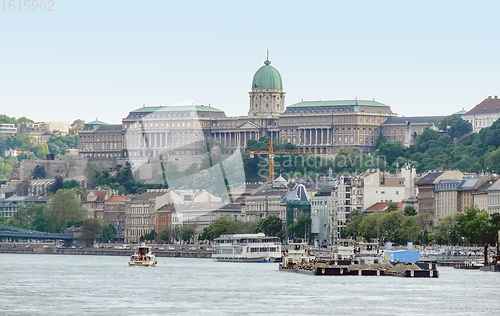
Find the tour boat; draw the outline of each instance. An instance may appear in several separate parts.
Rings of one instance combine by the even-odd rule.
[[[130,257],[129,266],[155,266],[157,262],[156,260],[156,256],[152,253],[151,248],[151,247],[145,245],[143,242],[140,246],[136,247],[134,254]]]
[[[215,243],[215,253],[211,254],[214,261],[239,262],[277,262],[281,261],[282,252],[281,251],[281,244],[279,238],[275,237],[268,237],[261,233],[256,234],[246,234],[224,235],[218,238],[214,239]]]

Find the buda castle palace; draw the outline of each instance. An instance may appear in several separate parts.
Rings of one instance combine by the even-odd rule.
[[[197,105],[163,106],[144,106],[130,112],[126,118],[122,119],[122,124],[110,125],[97,120],[86,124],[84,130],[79,133],[79,154],[80,158],[91,157],[124,157],[132,160],[146,161],[161,154],[169,159],[178,160],[189,164],[207,153],[207,141],[215,141],[221,144],[222,154],[230,154],[238,149],[243,150],[251,138],[257,140],[265,135],[272,140],[278,138],[293,144],[305,152],[313,152],[321,154],[335,154],[342,147],[346,146],[358,148],[364,152],[370,152],[374,150],[379,133],[383,132],[388,140],[408,143],[416,135],[421,133],[429,124],[425,124],[420,128],[416,125],[409,129],[411,118],[398,118],[387,105],[371,100],[304,101],[289,106],[285,106],[286,95],[280,73],[266,60],[263,66],[256,71],[249,94],[249,108],[247,116],[227,117],[224,112],[211,106]],[[384,127],[385,122],[391,123],[391,119],[395,122]]]

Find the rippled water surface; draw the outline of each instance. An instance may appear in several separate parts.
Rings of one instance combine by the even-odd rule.
[[[157,258],[158,264],[155,268],[127,267],[128,257],[4,254],[0,254],[0,315],[222,315],[453,315],[500,315],[500,304],[498,300],[498,290],[500,286],[500,274],[440,267],[440,279],[415,279],[390,277],[330,276],[319,277],[283,272],[278,272],[278,264],[248,263],[229,263],[213,262],[209,259]]]

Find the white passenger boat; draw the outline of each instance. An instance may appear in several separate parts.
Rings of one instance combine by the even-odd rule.
[[[130,257],[129,266],[154,266],[157,264],[156,257],[151,251],[151,247],[147,246],[143,243],[140,246],[136,247],[134,254]]]
[[[268,237],[261,233],[256,234],[246,234],[224,235],[214,240],[216,244],[214,248],[216,252],[212,254],[212,259],[215,261],[240,262],[276,262],[281,261],[282,254],[281,249],[281,244],[279,238],[275,237]]]

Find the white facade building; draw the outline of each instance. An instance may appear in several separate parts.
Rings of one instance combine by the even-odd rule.
[[[473,132],[478,133],[482,129],[491,126],[494,122],[500,118],[500,99],[498,99],[498,96],[489,96],[489,97],[476,106],[471,110],[464,115],[464,119],[472,124]]]
[[[365,176],[363,182],[364,197],[363,202],[363,210],[379,202],[386,202],[390,201],[395,202],[401,202],[404,200],[416,195],[414,182],[416,175],[416,170],[414,169],[401,168],[397,175],[386,174],[378,170],[375,172]]]

